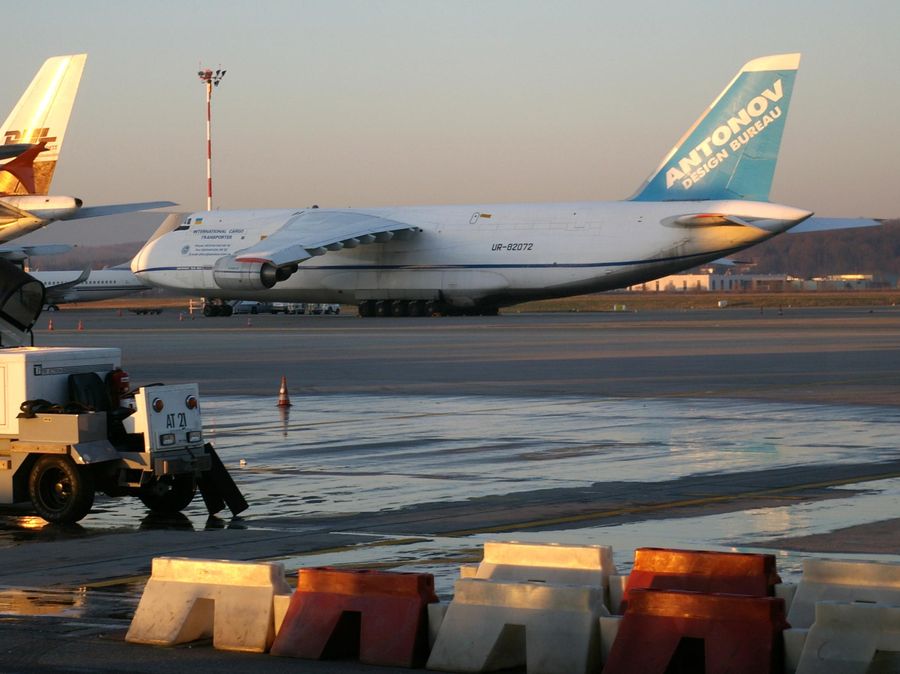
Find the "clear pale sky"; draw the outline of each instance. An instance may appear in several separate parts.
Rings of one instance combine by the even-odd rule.
[[[5,44],[0,109],[4,117],[47,56],[87,51],[88,60],[51,193],[80,196],[90,205],[134,200],[171,199],[189,211],[205,207],[205,93],[196,73],[200,64],[229,70],[213,97],[214,204],[220,208],[387,205],[523,201],[601,200],[627,198],[746,60],[760,55],[798,51],[803,54],[771,199],[832,216],[900,216],[900,32],[900,3],[892,0],[727,2],[723,0],[602,2],[363,0],[154,1],[141,2],[81,0],[7,4],[3,24],[17,27]]]

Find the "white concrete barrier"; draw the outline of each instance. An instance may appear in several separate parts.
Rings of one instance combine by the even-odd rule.
[[[610,575],[608,579],[609,587],[609,595],[608,606],[612,614],[621,615],[621,606],[628,579],[628,575]]]
[[[483,560],[477,567],[475,578],[509,581],[538,582],[578,585],[607,586],[609,575],[616,573],[611,546],[588,545],[584,546],[571,545],[489,541],[484,544]]]
[[[602,600],[602,591],[599,587],[551,585],[540,582],[507,582],[476,579],[462,579],[456,582],[454,598],[446,611],[427,665],[428,669],[461,672],[483,672],[526,665],[529,674],[560,673],[574,674],[598,671],[600,663],[599,616],[606,613]]]
[[[448,609],[448,603],[431,603],[427,605],[428,631],[428,639],[429,651],[435,644],[439,630]]]
[[[896,672],[900,667],[900,606],[872,603],[854,603],[823,601],[815,605],[815,621],[808,633],[796,674],[863,674],[874,672]]]
[[[851,602],[858,601],[887,603],[900,605],[900,563],[878,563],[813,559],[806,559],[803,564],[803,573],[793,598],[787,618],[793,628],[804,628],[812,626],[815,616],[815,604],[821,600]]]
[[[277,563],[255,563],[163,557],[153,559],[151,576],[146,586],[126,637],[128,642],[161,645],[176,645],[211,636],[215,647],[221,649],[264,653],[271,645],[275,634],[273,599],[276,594],[291,594],[291,589],[286,580],[283,564]]]
[[[791,628],[783,631],[784,655],[784,668],[785,674],[794,674],[798,667],[807,636],[809,632],[809,628]]]
[[[484,544],[483,559],[474,571],[472,566],[460,568],[461,578],[473,578],[506,581],[527,582],[540,582],[557,584],[593,586],[603,588],[604,605],[609,606],[609,576],[616,573],[612,547],[595,545],[578,546],[572,545],[489,541]]]
[[[797,584],[793,583],[779,583],[774,586],[775,596],[784,600],[785,604],[785,611],[789,612],[795,595],[797,590]]]
[[[622,619],[622,615],[610,615],[599,617],[601,652],[601,662],[605,663],[608,659],[613,644],[616,638]]]

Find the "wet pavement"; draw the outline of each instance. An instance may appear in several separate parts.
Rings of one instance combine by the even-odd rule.
[[[35,542],[53,543],[138,532],[191,533],[222,531],[303,535],[312,529],[335,536],[331,551],[271,556],[262,548],[258,557],[282,560],[289,570],[305,565],[362,564],[435,573],[439,594],[449,598],[459,562],[477,560],[479,545],[487,538],[613,545],[618,566],[627,570],[634,547],[645,546],[758,549],[761,541],[814,534],[879,519],[900,512],[900,477],[859,481],[859,477],[900,473],[900,411],[878,407],[775,403],[743,400],[527,398],[347,395],[294,397],[294,406],[285,414],[270,397],[206,398],[203,409],[207,432],[252,506],[239,519],[209,518],[199,497],[180,517],[150,517],[138,500],[99,497],[96,510],[77,527],[52,527],[29,515],[6,512],[0,519],[0,549]],[[776,550],[785,577],[797,574],[803,553]],[[64,609],[67,615],[91,604],[81,589]],[[117,588],[126,604],[135,602],[140,582]],[[0,612],[15,613],[22,602],[0,603]],[[590,507],[561,511],[562,504],[581,500]],[[627,513],[616,512],[616,493],[622,505],[638,501]],[[104,591],[101,612],[117,610]],[[120,575],[148,568],[149,559]],[[47,601],[52,604],[65,595],[54,590]],[[657,495],[666,509],[647,506]]]
[[[775,552],[783,579],[796,580],[803,559],[810,555],[900,561],[900,545],[854,546],[854,554],[804,550],[789,541],[895,518],[900,510],[900,408],[887,403],[899,394],[892,387],[900,367],[896,313],[874,321],[849,311],[806,316],[818,341],[791,360],[800,319],[784,325],[782,339],[766,342],[764,350],[781,348],[793,378],[768,377],[769,386],[742,383],[729,391],[713,366],[680,378],[687,342],[651,344],[647,325],[661,318],[557,317],[469,320],[485,333],[463,336],[457,323],[424,322],[409,339],[410,354],[439,353],[448,334],[475,341],[469,357],[456,350],[455,373],[433,381],[418,380],[415,392],[398,380],[399,359],[381,391],[355,385],[383,367],[384,341],[372,341],[372,330],[397,331],[398,322],[345,319],[308,323],[295,334],[283,318],[251,336],[222,322],[177,338],[190,351],[200,339],[209,355],[203,367],[221,372],[203,395],[204,428],[252,506],[240,518],[208,517],[199,497],[180,517],[150,517],[138,500],[98,497],[95,509],[78,527],[52,527],[21,509],[0,508],[0,612],[7,626],[39,619],[99,633],[121,633],[136,605],[153,555],[282,560],[287,569],[328,564],[433,572],[439,595],[449,599],[459,564],[478,560],[484,539],[613,545],[618,569],[628,571],[634,547],[658,546]],[[557,348],[557,359],[588,358],[589,341],[622,340],[594,360],[631,363],[619,397],[577,383],[570,394],[536,368],[533,330],[571,341]],[[700,333],[714,322],[718,334],[741,334],[730,346],[731,373],[748,373],[765,384],[770,363],[755,345],[780,329],[769,320],[751,326],[746,315],[678,316],[678,331]],[[246,371],[249,391],[260,386],[271,356],[265,348],[257,364],[255,346],[307,337],[314,345],[305,351],[285,350],[283,367],[289,374],[294,406],[285,414],[274,405],[278,379],[272,375],[271,395],[239,395],[229,391],[221,371],[239,381]],[[136,348],[138,373],[149,366],[151,345],[167,327],[142,330],[143,318],[125,318],[123,323],[107,316],[92,345],[122,342]],[[347,357],[366,372],[357,380],[307,364],[326,347],[320,339],[356,344]],[[485,377],[484,368],[503,373],[492,386],[475,393],[455,379]],[[662,356],[641,360],[619,353],[633,348],[657,350]],[[84,334],[54,333],[54,343],[84,343]],[[846,370],[823,355],[853,352]],[[485,343],[504,344],[503,356],[485,352]],[[235,338],[245,351],[241,361],[231,361]],[[873,395],[861,395],[868,377]]]

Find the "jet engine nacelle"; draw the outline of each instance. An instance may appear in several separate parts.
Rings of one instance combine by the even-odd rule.
[[[223,257],[216,262],[213,269],[213,277],[217,285],[222,289],[239,290],[259,290],[270,289],[277,283],[287,279],[298,270],[297,264],[291,264],[278,267],[266,261],[249,261],[239,260],[232,257]]]
[[[76,214],[83,204],[82,200],[78,197],[38,195],[10,195],[0,197],[3,203],[8,204],[35,217],[45,221],[64,220]]]
[[[269,262],[247,262],[239,261],[232,257],[223,257],[216,262],[213,268],[213,277],[216,284],[222,289],[235,290],[263,290],[272,288],[278,280],[278,269]]]

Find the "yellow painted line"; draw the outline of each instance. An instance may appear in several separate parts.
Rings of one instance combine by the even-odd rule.
[[[695,506],[742,499],[757,499],[785,492],[837,486],[900,477],[900,472],[889,473],[794,485],[771,489],[705,497],[638,506],[596,511],[574,515],[536,520],[447,532],[441,535],[449,537],[459,537],[479,534],[521,530],[609,518],[623,515]]]

